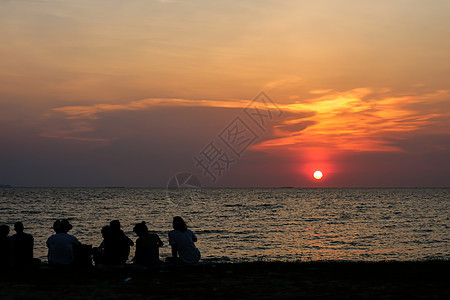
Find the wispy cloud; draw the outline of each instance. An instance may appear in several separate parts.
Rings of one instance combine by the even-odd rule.
[[[100,119],[106,115],[112,113],[131,111],[141,111],[164,107],[202,107],[225,108],[243,108],[249,104],[251,100],[208,100],[186,99],[151,98],[132,101],[122,104],[112,104],[104,103],[91,105],[75,106],[67,106],[54,108],[47,115],[47,119],[55,118],[59,120],[63,117],[64,128],[48,126],[42,131],[41,136],[51,138],[56,138],[81,141],[107,143],[118,138],[112,135],[108,137],[95,136],[96,132],[95,121]]]
[[[298,84],[301,80],[301,78],[297,76],[292,76],[288,77],[272,81],[266,84],[265,83],[264,90],[269,90],[278,88],[282,88],[294,86],[297,86]]]
[[[332,91],[331,89],[320,89],[318,90],[312,90],[308,92],[311,94],[326,94]]]
[[[294,112],[303,112],[307,111],[314,112],[310,117],[292,118],[275,127],[278,138],[265,141],[253,148],[262,150],[279,147],[292,149],[311,148],[320,148],[362,151],[402,151],[398,147],[391,144],[389,140],[401,133],[415,131],[436,123],[438,118],[449,117],[450,113],[449,108],[437,111],[435,107],[443,103],[448,103],[449,95],[447,91],[439,91],[432,94],[413,96],[391,97],[387,96],[380,98],[372,97],[372,90],[365,88],[361,88],[348,91],[329,93],[317,98],[309,99],[301,103],[287,105],[281,108]],[[450,124],[447,124],[447,133],[450,133]]]
[[[53,128],[55,127],[47,128],[40,133],[42,137],[63,139],[66,140],[71,140],[87,142],[94,142],[98,143],[107,144],[114,139],[101,137],[92,137],[88,135],[95,134],[95,129],[89,122],[83,121],[75,121],[68,125],[69,128]]]
[[[204,100],[174,99],[161,99],[154,98],[150,99],[145,99],[133,101],[125,104],[99,104],[84,106],[69,106],[54,108],[53,111],[63,113],[67,119],[98,119],[101,113],[124,111],[143,110],[150,109],[153,107],[170,106],[212,107],[235,108],[244,107],[251,101],[245,100],[232,100],[226,101]]]
[[[252,147],[259,150],[320,148],[359,151],[403,151],[397,145],[392,143],[392,139],[399,138],[402,133],[413,132],[426,127],[435,125],[445,129],[447,134],[450,134],[450,124],[442,125],[442,123],[449,122],[450,112],[448,107],[449,95],[448,91],[438,91],[434,93],[422,95],[392,96],[377,93],[367,88],[361,88],[340,92],[323,89],[317,97],[290,104],[279,104],[280,109],[285,112],[283,120],[275,126],[271,137]],[[95,133],[95,128],[91,123],[106,114],[114,112],[147,110],[159,107],[183,107],[245,108],[251,101],[239,99],[231,100],[165,99],[161,98],[135,100],[124,104],[99,104],[83,106],[66,106],[53,109],[53,114],[62,115],[70,125],[67,130],[54,130],[46,131],[43,135],[49,137],[72,139],[83,141],[106,142],[107,138],[91,136]]]

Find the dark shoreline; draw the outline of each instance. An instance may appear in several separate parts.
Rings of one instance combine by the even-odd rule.
[[[450,260],[432,260],[409,262],[262,262],[201,264],[193,266],[165,266],[158,270],[145,270],[132,267],[65,271],[44,268],[24,271],[1,272],[0,299],[47,299],[53,297],[61,299],[203,299],[299,299],[344,299],[348,298],[367,299],[450,299]]]

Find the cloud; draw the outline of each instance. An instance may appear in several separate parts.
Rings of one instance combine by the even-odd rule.
[[[265,83],[264,90],[270,90],[278,88],[284,88],[298,85],[298,84],[301,80],[301,78],[297,76],[290,76],[292,77],[288,77],[272,81],[266,84]]]
[[[93,142],[107,143],[117,139],[117,136],[113,134],[106,135],[104,131],[100,137],[97,128],[100,120],[114,114],[123,114],[127,112],[136,114],[141,111],[164,108],[191,108],[200,110],[202,108],[244,109],[252,100],[208,100],[186,99],[152,98],[132,101],[122,104],[112,104],[104,103],[91,105],[77,106],[66,106],[54,108],[46,115],[48,125],[44,127],[40,135],[44,137]]]
[[[276,148],[291,149],[320,148],[359,151],[404,151],[399,145],[392,142],[392,138],[400,138],[407,133],[415,132],[428,127],[438,127],[446,132],[443,134],[450,134],[450,126],[449,95],[447,91],[438,91],[432,94],[394,97],[385,95],[375,97],[373,91],[367,88],[360,88],[347,91],[328,93],[317,98],[308,99],[302,103],[298,103],[281,106],[282,109],[293,113],[297,112],[302,114],[298,119],[291,117],[276,126],[278,138],[267,140],[253,147],[254,149],[267,150]],[[311,116],[305,116],[304,112],[312,112]],[[445,109],[443,103],[447,104]]]
[[[326,94],[332,91],[331,89],[320,89],[318,90],[312,90],[308,92],[311,94]]]
[[[154,107],[169,106],[212,107],[235,108],[244,107],[251,102],[248,100],[233,100],[225,101],[203,100],[173,99],[161,99],[154,98],[150,99],[145,99],[133,101],[125,104],[99,104],[84,106],[66,106],[52,109],[53,111],[63,113],[67,119],[98,119],[101,113],[124,111],[133,111],[150,109]]]
[[[323,89],[321,94],[317,97],[289,104],[277,104],[284,113],[283,117],[273,127],[260,143],[253,146],[252,150],[270,151],[276,149],[287,149],[298,150],[312,148],[359,151],[391,151],[398,152],[405,151],[397,140],[408,138],[407,134],[428,128],[438,128],[440,134],[450,134],[450,112],[448,107],[449,93],[443,90],[424,95],[390,96],[386,94],[380,94],[368,88],[360,88],[340,92]],[[112,134],[110,137],[96,136],[95,121],[109,114],[138,111],[160,108],[180,107],[201,108],[231,108],[242,109],[252,101],[243,99],[222,100],[174,99],[152,98],[133,101],[122,104],[99,104],[83,106],[67,106],[52,109],[52,114],[67,121],[65,130],[52,128],[42,133],[43,136],[93,142],[106,142],[115,138]]]

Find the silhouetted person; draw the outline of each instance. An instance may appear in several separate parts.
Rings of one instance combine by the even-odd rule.
[[[135,255],[134,259],[134,263],[141,265],[148,266],[154,266],[159,264],[159,247],[163,247],[163,243],[157,234],[149,232],[147,227],[144,221],[143,222],[136,224],[133,230],[137,235]]]
[[[104,255],[105,263],[111,265],[117,265],[126,264],[130,251],[130,247],[134,245],[134,242],[125,235],[121,228],[120,222],[118,220],[114,220],[110,222],[110,231],[104,240]]]
[[[8,235],[10,230],[8,225],[0,225],[0,268],[8,268],[12,266],[13,258],[13,246],[10,238]]]
[[[93,250],[93,258],[96,265],[101,265],[108,264],[108,263],[105,258],[105,242],[108,238],[110,234],[110,226],[108,225],[104,226],[101,230],[101,232],[103,239],[99,247],[94,247]]]
[[[180,260],[184,263],[190,264],[198,262],[201,256],[199,251],[194,244],[197,240],[197,238],[191,230],[187,229],[187,225],[181,217],[177,216],[173,218],[173,230],[169,232],[169,243],[172,248],[172,256],[174,260]]]
[[[72,229],[72,226],[68,220],[64,219],[55,221],[53,227],[55,234],[49,237],[47,241],[47,245],[49,249],[48,254],[48,261],[50,265],[59,266],[69,266],[73,264],[75,260],[74,251],[74,247],[80,244],[76,237],[67,233]]]
[[[33,263],[33,254],[34,238],[30,234],[24,233],[24,227],[22,222],[16,222],[14,226],[15,234],[11,236],[11,240],[13,245],[13,249],[14,265],[21,267],[31,266]]]

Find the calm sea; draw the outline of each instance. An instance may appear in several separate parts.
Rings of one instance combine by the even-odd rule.
[[[100,228],[114,219],[119,219],[126,234],[135,239],[132,229],[134,224],[145,220],[151,229],[159,234],[165,245],[161,250],[162,259],[170,255],[167,233],[171,228],[172,216],[181,215],[198,237],[197,246],[201,251],[204,261],[226,261],[283,260],[287,261],[302,260],[359,260],[368,261],[391,260],[410,260],[440,258],[450,258],[450,189],[227,189],[175,190],[168,193],[165,189],[97,188],[2,188],[0,192],[0,222],[10,225],[12,234],[14,221],[23,221],[27,232],[35,236],[35,256],[46,260],[46,240],[52,233],[52,224],[56,218],[68,218],[73,226],[71,233],[84,243],[96,246],[101,242]]]

